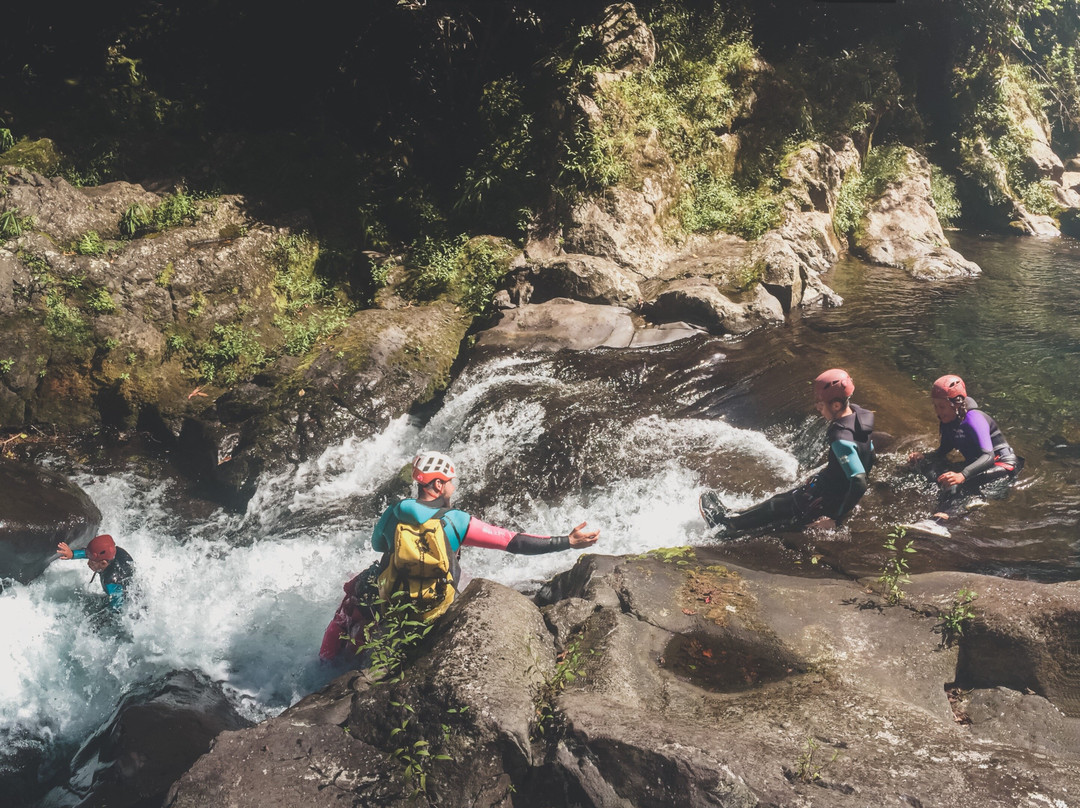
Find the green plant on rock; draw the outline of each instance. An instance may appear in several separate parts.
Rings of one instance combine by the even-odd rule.
[[[104,255],[108,250],[107,246],[96,230],[89,230],[81,235],[76,241],[72,243],[72,249],[76,254],[86,256],[97,256]]]
[[[433,624],[420,618],[417,608],[404,592],[392,593],[388,601],[379,597],[374,604],[376,619],[365,625],[363,643],[356,643],[356,654],[366,654],[371,677],[385,681],[394,681],[400,678],[405,662],[422,639],[431,631]]]
[[[907,148],[900,146],[887,146],[871,150],[865,160],[861,172],[852,171],[845,177],[840,189],[833,218],[834,231],[841,237],[850,237],[855,235],[862,217],[866,214],[870,202],[881,196],[890,185],[899,181],[910,172]]]
[[[749,190],[740,189],[730,178],[718,175],[705,169],[700,169],[692,173],[689,191],[680,198],[676,210],[683,229],[690,233],[721,232],[734,233],[748,240],[757,239],[778,224],[781,212],[780,204],[774,194],[765,189]]]
[[[390,737],[398,745],[391,752],[391,756],[403,766],[403,776],[406,782],[413,790],[410,796],[414,798],[426,796],[429,777],[434,761],[453,761],[452,757],[445,752],[436,751],[436,747],[444,749],[449,745],[452,725],[442,722],[439,727],[439,735],[434,744],[425,738],[420,732],[414,709],[411,705],[401,702],[391,701],[389,705],[402,711],[403,719],[400,724],[391,730]],[[467,707],[449,708],[445,711],[449,718],[460,716],[467,711]]]
[[[109,291],[105,288],[101,287],[87,297],[86,306],[93,312],[99,314],[107,314],[115,312],[117,307]]]
[[[596,650],[583,648],[583,634],[574,634],[566,644],[562,652],[557,656],[555,670],[551,675],[546,677],[534,695],[534,735],[540,737],[559,726],[560,716],[556,704],[557,697],[575,680],[586,676],[585,665],[589,657],[595,654]]]
[[[906,536],[906,529],[900,526],[894,526],[883,546],[885,553],[882,571],[877,580],[882,595],[888,605],[896,605],[906,597],[901,585],[909,583],[910,579],[908,572],[909,562],[906,556],[916,552],[911,539],[902,544]]]
[[[795,777],[803,783],[810,784],[819,781],[825,768],[840,757],[840,750],[836,749],[831,758],[824,762],[818,762],[815,757],[821,747],[816,738],[807,735],[802,751],[796,759],[796,764],[794,772]]]
[[[420,300],[432,300],[450,290],[457,280],[462,268],[463,251],[467,240],[466,236],[461,235],[450,239],[436,239],[424,237],[413,243],[406,265],[411,272],[407,288],[409,294]]]
[[[153,220],[154,211],[148,206],[139,201],[130,205],[121,215],[119,226],[120,233],[127,238],[132,238],[137,234],[149,228]]]
[[[298,319],[284,316],[274,317],[274,323],[282,332],[284,339],[282,350],[287,354],[297,356],[305,354],[320,340],[339,331],[347,322],[349,315],[348,310],[340,306],[334,306],[323,310],[313,312],[303,319]]]
[[[971,605],[978,597],[977,593],[962,587],[953,595],[953,602],[950,608],[939,615],[940,621],[936,628],[940,632],[943,646],[950,646],[963,635],[965,626],[977,615]]]
[[[13,147],[15,143],[11,130],[5,127],[0,127],[0,153],[2,153]]]
[[[5,375],[11,372],[16,361],[12,358],[7,358],[0,361],[0,375]]]
[[[19,215],[19,209],[15,207],[0,212],[0,242],[6,241],[20,236],[25,231],[33,226],[33,218],[29,216],[24,217]]]
[[[960,219],[962,212],[961,204],[957,195],[956,184],[953,178],[943,172],[938,166],[931,164],[931,195],[939,222],[945,229],[954,226]]]
[[[463,267],[462,276],[462,305],[470,314],[481,315],[487,312],[500,280],[509,270],[514,251],[506,244],[488,239],[480,238],[468,242],[463,247],[460,258]]]
[[[49,288],[46,294],[46,309],[45,326],[48,333],[55,338],[69,340],[79,343],[84,342],[88,334],[87,326],[78,309],[68,304],[62,291],[56,288]]]
[[[268,360],[265,350],[259,342],[257,334],[250,331],[239,324],[219,324],[214,326],[209,340],[198,347],[198,369],[201,380],[206,382],[218,380],[227,385],[263,366]]]
[[[1054,191],[1057,186],[1053,183],[1046,181],[1037,181],[1029,184],[1021,190],[1021,197],[1026,208],[1030,213],[1057,217],[1064,208],[1056,197]]]
[[[154,209],[151,217],[153,229],[158,230],[194,223],[199,216],[198,203],[183,187],[175,192],[165,197]]]

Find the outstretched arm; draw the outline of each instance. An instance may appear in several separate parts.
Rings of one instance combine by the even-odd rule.
[[[463,544],[469,546],[483,547],[491,549],[499,549],[518,554],[540,554],[570,549],[577,549],[590,546],[598,540],[599,530],[586,531],[584,522],[573,529],[567,536],[545,536],[514,532],[507,529],[485,523],[473,517],[470,521]]]

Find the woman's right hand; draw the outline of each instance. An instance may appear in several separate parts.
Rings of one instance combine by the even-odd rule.
[[[595,544],[601,531],[598,529],[590,531],[584,530],[588,523],[584,522],[572,529],[569,535],[569,541],[571,548],[578,548],[587,547]]]
[[[57,546],[57,553],[59,557],[68,560],[73,559],[73,552],[68,544],[64,542],[59,542]]]

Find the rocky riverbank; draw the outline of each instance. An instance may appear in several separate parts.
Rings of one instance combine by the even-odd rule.
[[[729,564],[714,550],[684,548],[622,558],[589,556],[544,587],[536,601],[491,582],[475,580],[426,641],[399,681],[376,684],[353,672],[256,728],[226,733],[173,787],[166,806],[337,804],[518,806],[697,805],[726,806],[942,804],[1000,806],[1074,805],[1080,765],[1080,695],[1074,675],[1079,588],[1074,584],[1042,585],[952,573],[915,576],[903,606],[888,606],[857,581],[769,574]],[[960,588],[977,593],[974,619],[962,621],[962,635],[941,632]]]

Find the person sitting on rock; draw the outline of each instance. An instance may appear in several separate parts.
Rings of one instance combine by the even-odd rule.
[[[916,451],[909,454],[909,461],[937,483],[940,489],[939,510],[933,518],[946,521],[965,498],[975,495],[988,483],[1012,481],[1023,467],[1023,459],[1015,454],[994,419],[979,408],[975,400],[968,396],[964,381],[957,375],[945,375],[933,382],[931,398],[939,423],[940,443],[934,451],[927,453]],[[963,456],[963,463],[950,463],[948,457],[955,450]]]
[[[334,660],[350,641],[361,642],[363,629],[374,618],[377,603],[400,595],[412,601],[423,619],[431,620],[443,613],[453,600],[460,583],[458,557],[461,546],[482,547],[529,555],[590,547],[597,542],[600,530],[587,530],[584,521],[564,536],[546,536],[522,533],[485,523],[450,505],[456,489],[456,474],[453,461],[446,454],[423,450],[412,462],[412,475],[417,484],[417,497],[404,499],[384,511],[373,530],[372,547],[384,555],[380,560],[345,584],[345,597],[325,632],[319,655],[324,662]]]
[[[850,402],[855,388],[850,375],[843,369],[830,369],[819,375],[813,382],[815,405],[819,413],[828,423],[826,438],[828,458],[826,467],[807,482],[792,490],[779,494],[740,513],[730,513],[715,491],[707,490],[700,497],[700,511],[710,528],[723,527],[727,537],[771,527],[807,527],[830,529],[839,525],[861,499],[868,486],[868,474],[875,461],[873,442],[874,413]]]
[[[59,557],[66,560],[87,558],[89,568],[100,577],[101,585],[108,599],[108,606],[115,611],[119,611],[124,605],[126,591],[129,587],[134,574],[134,563],[132,557],[122,548],[116,545],[111,535],[101,534],[92,539],[85,549],[73,550],[64,541],[57,544],[57,552]]]

